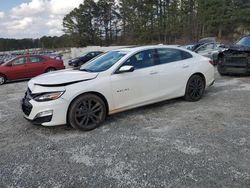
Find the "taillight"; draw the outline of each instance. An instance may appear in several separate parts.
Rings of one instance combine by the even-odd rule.
[[[212,65],[214,65],[214,61],[210,60],[209,59],[209,63]]]

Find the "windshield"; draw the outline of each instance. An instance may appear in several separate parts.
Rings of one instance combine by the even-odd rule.
[[[86,53],[82,53],[78,58],[86,56],[89,52],[84,52]]]
[[[107,70],[111,67],[123,57],[127,54],[126,52],[122,51],[112,51],[105,54],[104,54],[90,62],[82,66],[80,70],[84,71],[93,72],[101,72]]]
[[[236,43],[239,45],[245,46],[249,46],[250,48],[250,36],[246,37],[244,37],[238,42]]]

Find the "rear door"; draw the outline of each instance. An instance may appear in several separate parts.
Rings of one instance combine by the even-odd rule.
[[[34,77],[36,76],[44,73],[46,68],[46,61],[43,57],[35,55],[32,55],[28,57],[28,61],[27,68],[29,72],[29,77]]]
[[[27,58],[25,57],[19,57],[15,59],[9,63],[8,69],[7,73],[8,71],[8,79],[13,80],[21,79],[30,77],[27,75],[29,75],[27,69]]]
[[[159,66],[156,66],[156,71],[158,72],[157,77],[157,82],[155,82],[159,84],[159,90],[158,88],[160,98],[166,98],[164,99],[179,97],[184,95],[186,84],[192,71],[192,68],[195,62],[192,61],[192,55],[188,52],[177,49],[167,48],[162,48],[157,50],[158,52],[159,61],[158,62]]]

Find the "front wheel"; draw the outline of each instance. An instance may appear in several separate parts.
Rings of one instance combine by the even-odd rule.
[[[6,81],[6,77],[4,75],[0,75],[0,85],[3,85]]]
[[[185,100],[194,102],[200,100],[202,97],[204,93],[205,89],[205,82],[201,75],[193,75],[189,80],[186,87],[186,91],[185,96],[184,95]]]
[[[68,116],[68,123],[74,128],[85,131],[89,131],[94,129],[96,128],[105,120],[106,116],[106,107],[104,101],[99,97],[93,94],[85,94],[81,96],[74,100],[69,109]]]
[[[54,68],[49,68],[46,70],[46,73],[52,72],[57,70]]]

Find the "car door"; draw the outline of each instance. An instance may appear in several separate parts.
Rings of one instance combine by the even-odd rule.
[[[156,82],[156,78],[157,78],[155,70],[155,62],[154,58],[155,50],[146,50],[138,53],[132,56],[125,61],[122,65],[123,66],[127,65],[134,66],[135,70],[132,72],[118,74],[114,73],[111,77],[111,81],[114,103],[115,101],[115,109],[119,109],[135,106],[139,104],[142,104],[155,99],[157,95],[158,89]]]
[[[36,76],[44,73],[46,68],[46,63],[45,65],[46,60],[40,56],[34,55],[32,55],[28,57],[28,59],[27,68],[29,73],[29,77],[34,77]]]
[[[192,55],[188,52],[177,49],[165,48],[157,49],[159,60],[158,66],[156,66],[156,71],[158,72],[157,77],[157,82],[159,86],[158,90],[159,98],[169,99],[172,98],[183,96],[185,91],[186,85],[187,82],[192,71],[193,64],[195,63],[192,59]]]
[[[8,79],[11,80],[15,80],[19,79],[28,78],[27,63],[27,58],[25,57],[17,57],[17,58],[11,61],[8,65]]]

